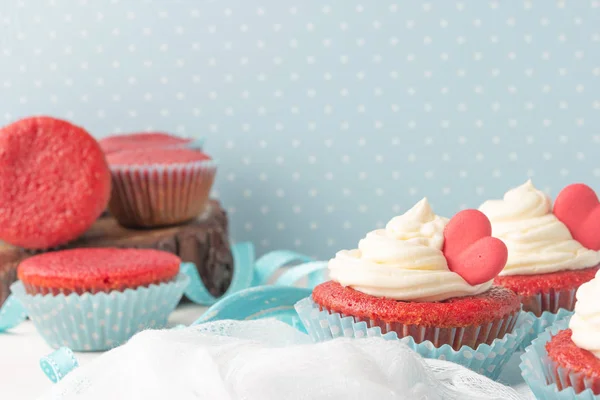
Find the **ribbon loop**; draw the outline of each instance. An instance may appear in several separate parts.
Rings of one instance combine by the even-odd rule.
[[[313,261],[292,267],[286,271],[276,280],[275,285],[293,286],[297,281],[305,277],[308,277],[307,287],[312,288],[323,281],[323,272],[327,267],[328,263],[325,261]]]
[[[185,147],[196,150],[201,150],[204,148],[205,140],[204,138],[196,138],[198,139],[194,139],[188,143],[185,144]]]
[[[71,371],[79,366],[78,362],[73,352],[68,347],[61,347],[59,349],[40,359],[40,366],[45,375],[54,383],[56,383],[64,378]]]
[[[302,254],[286,250],[275,250],[264,255],[256,261],[255,268],[255,278],[253,282],[255,286],[261,285],[265,285],[271,277],[277,270],[286,265],[293,262],[297,262],[306,263],[313,260],[312,258]]]

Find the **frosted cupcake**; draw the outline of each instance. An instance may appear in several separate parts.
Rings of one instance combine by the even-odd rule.
[[[494,278],[504,266],[507,258],[507,247],[498,239],[491,237],[491,226],[485,215],[476,210],[463,210],[449,220],[434,214],[425,198],[403,215],[393,218],[385,228],[370,232],[360,241],[357,249],[340,251],[328,264],[331,280],[315,287],[311,296],[298,302],[295,308],[308,332],[316,342],[339,337],[383,336],[388,339],[400,339],[423,357],[450,360],[492,378],[497,378],[503,366],[521,344],[530,326],[532,318],[522,313],[519,296],[505,288],[493,285]]]
[[[490,237],[491,229],[484,215],[475,210],[467,210],[458,214],[450,221],[433,213],[427,200],[423,199],[403,215],[393,218],[385,228],[368,233],[359,243],[358,249],[340,251],[329,263],[330,281],[315,287],[311,298],[321,310],[352,317],[356,322],[365,321],[369,327],[379,327],[383,333],[394,332],[400,337],[410,336],[418,343],[430,341],[436,348],[448,344],[457,350],[466,345],[474,349],[482,343],[488,344],[512,331],[520,309],[518,296],[509,290],[493,286],[493,277],[504,265],[506,258],[506,247],[498,240]],[[452,250],[449,240],[460,241],[465,238],[466,242],[456,244],[460,251]],[[482,271],[485,275],[473,276]]]
[[[526,350],[521,367],[525,379],[538,398],[577,399],[597,399],[600,394],[600,321],[598,317],[600,313],[600,273],[597,273],[595,278],[588,282],[581,285],[576,294],[577,300],[574,313],[569,322],[565,320],[560,321],[534,341]]]
[[[492,234],[506,244],[508,251],[508,259],[505,267],[495,280],[496,284],[501,285],[514,291],[521,296],[524,311],[529,311],[540,317],[543,312],[556,313],[561,309],[572,311],[575,305],[575,294],[578,287],[593,278],[599,268],[600,260],[600,253],[594,249],[586,247],[574,238],[569,228],[561,220],[564,213],[561,209],[559,215],[553,212],[551,200],[548,196],[533,186],[532,182],[528,181],[524,184],[508,191],[501,200],[486,201],[479,209],[488,217],[492,225]],[[557,198],[557,205],[569,193],[571,189],[565,188]]]

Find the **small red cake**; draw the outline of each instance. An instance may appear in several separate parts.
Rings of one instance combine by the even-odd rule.
[[[108,203],[111,187],[111,176],[101,148],[92,136],[83,129],[66,121],[47,117],[30,117],[11,124],[0,130],[0,239],[17,246],[32,249],[42,249],[56,247],[75,239],[88,229],[103,211]]]
[[[190,143],[193,139],[184,138],[161,132],[150,132],[146,133],[135,133],[115,135],[101,139],[99,143],[106,155],[121,151],[125,151],[136,150],[146,148],[160,148],[172,146],[181,146]]]
[[[399,337],[412,336],[417,343],[429,340],[437,347],[448,343],[456,350],[465,345],[475,348],[482,343],[490,344],[494,339],[502,337],[513,329],[521,304],[518,296],[510,290],[495,286],[480,295],[451,298],[441,302],[408,302],[371,296],[333,281],[329,281],[319,285],[313,290],[312,297],[322,310],[353,317],[357,322],[364,321],[370,326],[379,326],[383,332],[395,331]],[[463,329],[462,337],[451,335],[454,329]]]
[[[172,148],[151,148],[133,151],[125,151],[109,154],[107,158],[113,178],[113,189],[109,205],[110,212],[122,226],[134,228],[146,228],[173,225],[196,218],[204,209],[209,197],[216,171],[216,166],[209,156],[198,150],[170,147]]]
[[[546,345],[546,349],[550,362],[550,367],[555,379],[555,383],[560,391],[571,386],[577,394],[589,387],[596,395],[600,394],[600,360],[593,354],[587,350],[579,348],[571,339],[572,332],[570,328],[557,333]],[[560,377],[568,377],[566,380]],[[561,373],[562,370],[568,373]]]
[[[110,166],[114,166],[118,165],[122,166],[149,165],[167,165],[187,163],[210,160],[212,158],[201,151],[182,148],[149,148],[135,151],[122,151],[107,155],[107,160]]]
[[[499,276],[495,278],[494,283],[507,288],[515,292],[520,295],[524,310],[534,313],[539,318],[544,311],[547,311],[556,314],[561,307],[572,312],[576,302],[575,293],[578,288],[583,284],[593,279],[600,266],[577,270],[567,271],[560,271],[552,273],[533,275],[515,275]]]
[[[90,248],[58,251],[41,254],[29,258],[20,263],[18,270],[18,277],[23,283],[28,294],[47,294],[92,293],[116,291],[122,291],[170,281],[178,274],[181,260],[171,253],[149,249]]]

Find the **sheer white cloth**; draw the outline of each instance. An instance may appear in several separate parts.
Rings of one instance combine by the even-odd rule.
[[[311,343],[309,337],[274,319],[247,322],[223,321],[176,330],[145,331],[135,336],[125,345],[104,354],[89,364],[76,369],[53,387],[43,400],[175,399],[180,400],[208,399],[213,400],[255,400],[387,399],[468,400],[493,399],[511,400],[524,399],[517,392],[457,365],[442,361],[423,359],[400,342],[373,338],[357,340],[340,339],[318,344]]]

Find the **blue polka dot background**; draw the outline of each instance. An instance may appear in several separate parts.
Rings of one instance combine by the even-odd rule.
[[[596,185],[600,172],[596,159],[600,144],[600,1],[459,1],[273,1],[165,1],[17,0],[0,4],[0,122],[4,124],[32,114],[47,114],[72,120],[100,138],[120,131],[163,130],[186,136],[207,138],[206,149],[221,165],[213,195],[229,210],[233,239],[254,241],[260,252],[288,247],[319,258],[329,258],[339,248],[352,247],[362,235],[427,196],[438,214],[450,216],[463,207],[474,207],[529,179],[552,195],[574,180]]]

